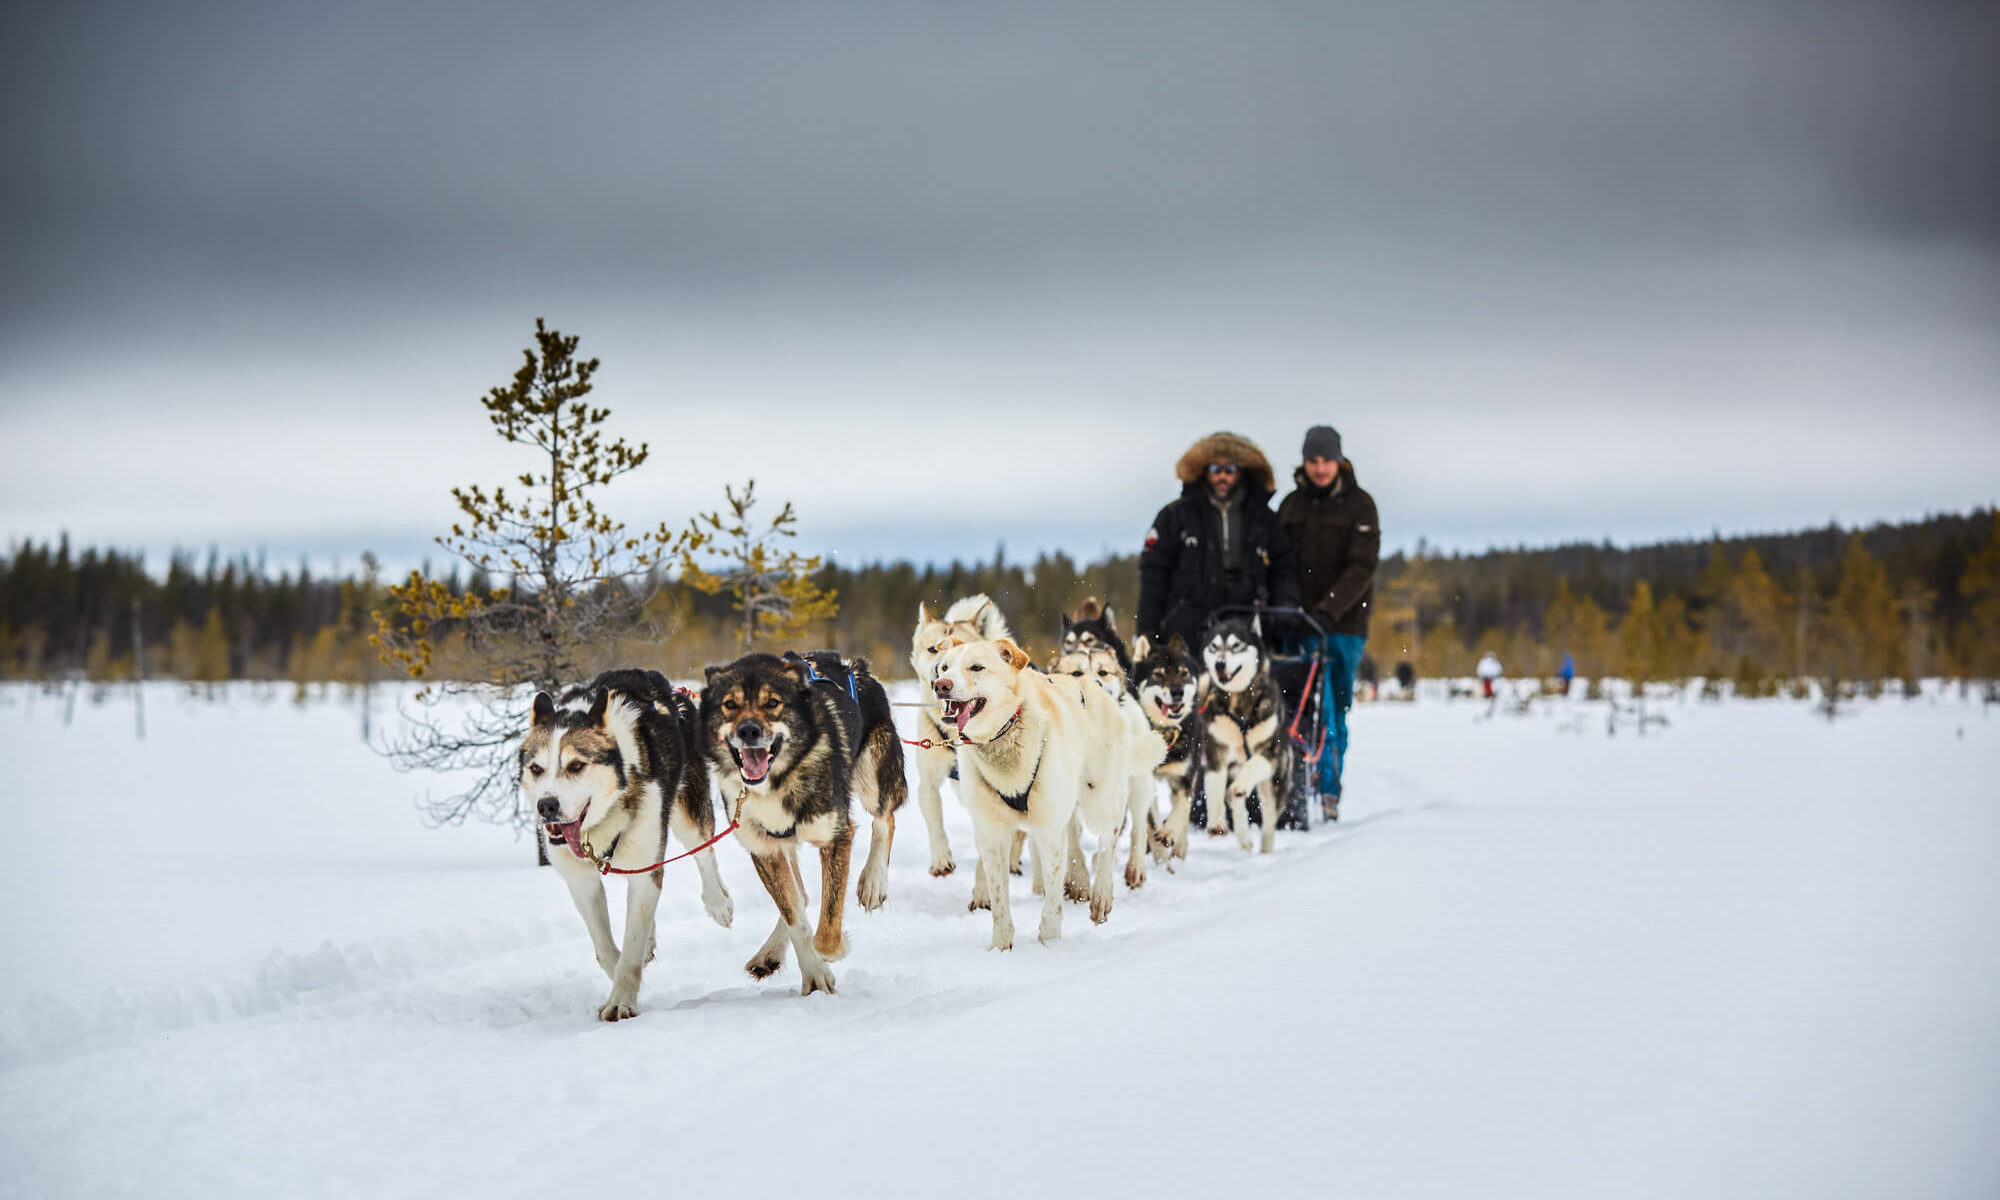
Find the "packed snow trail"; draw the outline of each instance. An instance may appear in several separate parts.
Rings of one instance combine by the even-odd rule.
[[[92,844],[121,866],[107,875],[31,852],[0,883],[11,910],[0,1011],[0,1196],[528,1196],[554,1189],[813,1189],[832,1194],[1017,1196],[1025,1189],[1378,1196],[1992,1196],[2000,1186],[2000,968],[2000,809],[1991,802],[2000,728],[1957,700],[1873,705],[1833,726],[1793,704],[1691,705],[1646,740],[1560,733],[1555,715],[1476,722],[1474,704],[1360,708],[1346,817],[1340,827],[1284,837],[1268,858],[1198,836],[1189,861],[1119,899],[1105,927],[1069,905],[1062,943],[987,952],[988,915],[964,911],[970,870],[936,881],[925,874],[919,816],[906,810],[886,910],[855,910],[837,996],[799,998],[795,969],[755,984],[740,971],[771,917],[741,852],[722,855],[738,918],[724,931],[700,915],[693,878],[670,878],[639,1019],[612,1026],[592,1019],[605,987],[563,888],[496,830],[422,830],[407,807],[411,786],[366,753],[340,707],[151,705],[153,739],[134,745],[122,713],[22,703],[0,708],[0,742],[29,777],[9,801],[17,828],[47,829],[52,796],[67,830],[93,809],[117,823]],[[954,846],[969,850],[969,822],[947,801]]]

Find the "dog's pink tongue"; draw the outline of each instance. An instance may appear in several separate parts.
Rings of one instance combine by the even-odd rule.
[[[744,774],[754,779],[760,779],[768,773],[770,762],[770,752],[768,748],[744,748],[740,751]]]
[[[581,856],[583,852],[580,830],[581,819],[574,822],[554,825],[558,839]]]
[[[958,706],[955,719],[957,731],[963,733],[973,714],[974,705],[970,700],[962,703]]]

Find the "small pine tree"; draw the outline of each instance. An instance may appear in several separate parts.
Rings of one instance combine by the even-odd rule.
[[[1961,625],[1959,661],[1975,677],[1991,680],[2000,676],[2000,513],[1991,520],[1989,539],[1968,561],[1958,581],[1957,590],[1967,609],[1967,617]]]
[[[1858,530],[1851,536],[1843,562],[1840,581],[1827,613],[1827,658],[1840,679],[1877,681],[1899,675],[1904,645],[1894,597],[1884,565],[1868,551]]]
[[[197,636],[194,646],[194,671],[191,678],[206,683],[212,684],[227,680],[231,676],[230,645],[220,608],[212,605],[208,611],[203,628]]]
[[[704,569],[691,551],[682,556],[682,581],[710,595],[728,591],[742,620],[739,632],[745,653],[752,649],[760,638],[782,643],[800,637],[814,620],[829,620],[838,613],[838,594],[822,588],[811,576],[821,568],[821,558],[778,548],[781,539],[796,538],[796,515],[789,501],[769,524],[759,528],[750,514],[757,503],[753,478],[740,493],[725,484],[728,511],[699,514],[692,529],[712,545],[712,557],[720,560],[717,571]]]
[[[1669,595],[1655,609],[1653,641],[1655,671],[1662,677],[1674,680],[1684,680],[1696,672],[1700,641],[1689,623],[1687,604],[1679,595]]]
[[[1618,650],[1621,668],[1619,673],[1639,689],[1657,676],[1655,605],[1650,585],[1646,580],[1635,582],[1624,619],[1620,622]]]
[[[433,681],[417,697],[425,709],[386,750],[402,767],[475,772],[467,789],[425,806],[432,820],[453,824],[471,815],[524,828],[534,824],[515,787],[512,750],[526,724],[533,689],[554,692],[581,679],[587,651],[627,628],[651,597],[659,566],[699,547],[704,535],[691,529],[674,533],[664,521],[652,530],[630,531],[598,505],[603,488],[646,463],[650,450],[607,435],[610,410],[587,403],[600,361],[577,358],[578,342],[536,320],[535,340],[509,385],[492,388],[482,401],[492,428],[507,443],[535,453],[535,467],[517,476],[518,492],[504,486],[453,488],[461,519],[436,543],[472,570],[474,580],[509,575],[513,588],[456,587],[416,572],[386,591],[392,604],[374,612],[376,646],[382,659],[418,680]],[[455,696],[474,700],[453,728],[440,719],[436,706]],[[452,679],[434,675],[440,647],[448,647],[460,664]]]

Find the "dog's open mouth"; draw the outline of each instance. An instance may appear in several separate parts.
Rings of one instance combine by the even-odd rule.
[[[946,718],[954,723],[958,732],[962,734],[970,720],[974,718],[987,704],[983,697],[970,700],[945,700],[944,707]]]
[[[750,784],[761,783],[769,777],[773,758],[783,739],[780,737],[767,746],[753,747],[730,746],[732,753],[736,758],[743,781]]]
[[[581,815],[576,821],[565,823],[548,822],[544,824],[545,833],[550,845],[564,845],[579,856],[587,856],[584,848],[581,827],[583,822]]]
[[[1185,707],[1183,703],[1177,702],[1170,703],[1161,702],[1159,706],[1162,716],[1171,721],[1177,721],[1182,717]]]
[[[1212,672],[1218,683],[1227,684],[1239,672],[1219,663],[1212,668]]]

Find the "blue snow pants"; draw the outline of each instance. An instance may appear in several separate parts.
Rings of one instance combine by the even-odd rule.
[[[1326,637],[1302,637],[1287,640],[1285,652],[1292,655],[1321,656],[1323,664],[1318,685],[1322,716],[1326,729],[1326,747],[1317,764],[1317,790],[1323,795],[1338,797],[1341,793],[1341,774],[1349,743],[1347,716],[1353,702],[1353,690],[1366,640],[1364,635],[1333,634]]]

